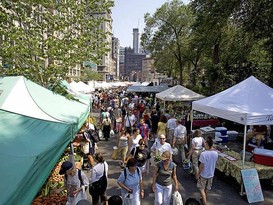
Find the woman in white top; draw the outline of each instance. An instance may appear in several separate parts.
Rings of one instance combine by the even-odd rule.
[[[198,129],[193,133],[193,137],[191,145],[191,149],[188,154],[190,159],[192,156],[192,160],[194,172],[195,176],[198,172],[198,163],[201,152],[203,152],[204,148],[204,138],[202,137],[202,133],[200,129]]]
[[[93,167],[90,182],[90,184],[95,182],[99,180],[104,174],[104,172],[107,179],[108,171],[108,165],[106,161],[104,161],[104,158],[101,153],[96,153],[94,159],[97,164]],[[106,201],[107,198],[105,193],[107,186],[107,180],[104,188],[103,186],[103,190],[96,190],[92,192],[89,190],[92,197],[93,205],[97,205],[100,204],[99,201],[99,197],[101,202],[101,203],[105,201]]]
[[[131,137],[131,143],[129,143],[130,147],[129,150],[129,154],[134,148],[139,146],[139,140],[143,138],[142,137],[140,134],[140,130],[138,128],[134,128],[133,131],[133,135]]]

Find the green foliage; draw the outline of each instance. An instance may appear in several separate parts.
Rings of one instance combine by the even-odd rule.
[[[191,30],[190,30],[193,19],[192,12],[188,6],[184,5],[182,1],[175,0],[171,2],[163,4],[152,16],[148,13],[144,16],[146,25],[144,29],[144,32],[141,37],[142,43],[145,49],[151,52],[152,56],[155,60],[157,71],[166,73],[174,76],[178,73],[180,84],[183,84],[183,67],[185,63],[185,50],[187,50],[188,44],[187,39],[189,38]]]
[[[0,4],[0,35],[4,37],[0,42],[0,55],[3,66],[1,70],[6,75],[22,75],[41,85],[47,87],[59,79],[64,79],[69,70],[77,65],[81,65],[83,61],[91,61],[95,63],[100,63],[101,56],[108,50],[109,45],[105,44],[103,40],[110,34],[101,30],[100,26],[103,21],[110,21],[107,17],[107,13],[113,5],[113,1],[103,0],[85,0],[81,1],[69,0],[46,0],[31,0],[15,1],[3,0]],[[98,18],[95,14],[99,14]]]

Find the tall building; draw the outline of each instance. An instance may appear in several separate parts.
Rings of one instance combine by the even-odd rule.
[[[119,55],[120,43],[118,38],[114,37],[112,37],[112,57],[115,63],[115,68],[116,74],[115,72],[116,79],[119,79],[120,74],[118,73],[120,72],[119,69],[119,63],[120,65],[119,60],[120,62],[119,57]]]
[[[142,60],[147,56],[144,54],[134,53],[134,50],[130,48],[126,47],[125,50],[125,59],[124,63],[125,71],[125,75],[131,79],[129,80],[133,80],[136,81],[140,80],[142,68]]]
[[[124,64],[125,60],[125,47],[120,47],[119,52],[119,73],[120,79],[124,79],[125,75],[125,68]]]
[[[133,49],[134,53],[139,53],[139,29],[137,28],[133,28]]]
[[[151,82],[152,82],[155,76],[155,70],[154,63],[154,59],[150,57],[147,57],[142,60],[142,78],[141,78],[144,83],[144,81]]]
[[[108,12],[104,11],[106,12],[101,12],[93,13],[91,14],[97,18],[102,17],[105,19],[107,19],[106,21],[102,21],[101,25],[99,27],[103,32],[107,34],[107,37],[100,43],[106,44],[107,53],[101,57],[101,64],[97,65],[97,71],[102,74],[103,74],[103,79],[105,80],[109,80],[109,75],[111,79],[110,80],[112,80],[112,76],[117,76],[116,75],[116,66],[115,62],[112,57],[112,48],[113,50],[112,43],[112,21],[113,23],[112,15],[111,11]]]

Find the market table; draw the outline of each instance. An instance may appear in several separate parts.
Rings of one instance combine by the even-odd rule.
[[[221,153],[219,153],[219,155],[218,160],[216,165],[216,169],[220,171],[225,173],[225,175],[234,177],[239,184],[242,184],[242,180],[241,171],[243,169],[242,165],[242,161],[239,153],[232,151],[225,151]],[[259,164],[252,162],[245,161],[244,165],[244,169],[256,168],[254,169],[256,169],[258,173],[259,179],[272,179],[273,177],[273,167]]]

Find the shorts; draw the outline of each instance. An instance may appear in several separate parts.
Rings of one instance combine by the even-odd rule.
[[[199,180],[197,182],[197,188],[200,190],[206,190],[204,189],[208,190],[211,190],[212,183],[213,181],[213,177],[209,178],[204,178],[200,176]]]
[[[119,133],[121,131],[122,127],[122,123],[118,123],[117,121],[116,125],[116,129]]]

